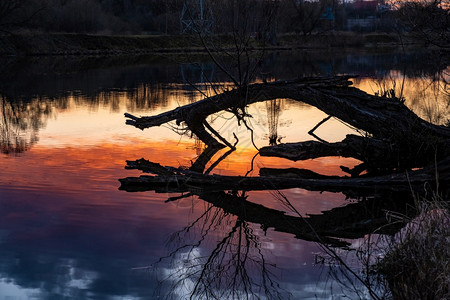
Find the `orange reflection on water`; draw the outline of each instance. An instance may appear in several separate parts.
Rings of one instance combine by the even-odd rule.
[[[45,191],[53,195],[59,195],[64,198],[70,199],[70,195],[77,194],[78,201],[84,201],[91,203],[109,205],[112,197],[119,194],[120,198],[130,198],[141,199],[150,197],[154,200],[161,201],[167,199],[167,195],[157,195],[150,193],[129,194],[118,190],[119,184],[118,179],[130,176],[140,176],[142,172],[134,170],[125,170],[126,160],[134,160],[142,158],[168,166],[182,166],[189,167],[197,157],[193,142],[183,142],[167,141],[163,143],[145,142],[141,139],[135,139],[129,138],[126,143],[118,144],[103,144],[88,148],[78,147],[51,148],[37,145],[27,152],[16,157],[4,156],[0,159],[0,167],[3,171],[0,175],[0,184],[10,189],[17,190]],[[338,166],[342,164],[348,165],[357,163],[356,160],[347,159],[325,158],[300,162],[291,162],[283,159],[258,156],[254,161],[254,171],[249,175],[258,176],[259,167],[274,167],[278,168],[291,167],[307,168],[320,173],[330,175],[343,175]],[[238,150],[230,155],[215,168],[212,173],[227,175],[244,175],[252,168],[251,162],[257,150],[247,148]],[[258,202],[264,203],[268,197],[263,193],[255,193]],[[209,165],[222,155],[227,150],[223,150],[214,156]],[[305,197],[310,193],[305,191]]]
[[[436,75],[436,78],[431,78],[428,76],[411,78],[404,75],[401,71],[395,70],[391,70],[387,76],[378,79],[368,78],[358,78],[354,80],[354,86],[370,94],[382,94],[386,92],[394,91],[396,97],[402,97],[406,100],[405,103],[410,109],[420,117],[429,122],[436,124],[445,124],[450,118],[450,96],[448,83],[450,79],[450,67],[447,67],[446,70]]]
[[[163,203],[169,197],[178,195],[157,194],[153,192],[139,193],[128,193],[118,190],[120,178],[142,175],[140,171],[124,169],[127,160],[146,159],[164,166],[190,167],[202,153],[203,145],[186,136],[181,136],[164,127],[156,127],[141,131],[125,124],[123,113],[130,110],[137,115],[154,115],[177,107],[193,100],[198,100],[199,95],[194,95],[190,98],[179,91],[169,91],[165,89],[151,91],[149,87],[141,87],[135,94],[119,93],[102,94],[94,101],[78,96],[71,96],[58,102],[49,102],[53,107],[54,116],[47,119],[39,131],[39,141],[27,151],[16,156],[0,156],[0,167],[3,171],[0,175],[0,187],[23,199],[27,196],[38,199],[39,205],[52,207],[48,210],[67,218],[88,223],[93,222],[92,215],[106,213],[115,218],[126,218],[122,213],[156,218],[162,227],[167,222],[175,222],[181,212],[189,211],[193,203],[203,208],[204,204],[195,197],[181,200],[170,204]],[[249,131],[238,124],[235,119],[223,117],[210,124],[231,142],[235,132],[240,140],[236,150],[219,163],[211,173],[226,175],[243,175],[253,169],[249,176],[258,176],[260,167],[284,168],[293,167],[308,169],[326,175],[344,175],[338,166],[343,165],[351,167],[359,162],[353,159],[324,157],[320,159],[294,162],[278,158],[258,156],[253,160],[258,151],[251,144]],[[308,130],[326,116],[319,110],[295,101],[282,100],[283,109],[276,118],[278,130],[283,142],[309,140]],[[330,194],[324,197],[315,192],[298,189],[284,191],[289,198],[294,200],[302,212],[315,213],[344,203],[345,197],[340,194]],[[267,136],[274,124],[266,120],[270,114],[265,103],[259,103],[249,107],[249,112],[253,117],[251,121],[256,144],[260,147],[268,144]],[[342,139],[347,132],[345,126],[338,127],[331,119],[316,132],[319,136],[330,141]],[[248,199],[272,208],[283,209],[270,192],[251,192]],[[68,211],[71,206],[89,206],[89,216]],[[206,168],[219,159],[229,149],[222,149],[211,158]],[[154,99],[165,99],[159,102]]]

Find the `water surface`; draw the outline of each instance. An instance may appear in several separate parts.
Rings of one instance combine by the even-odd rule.
[[[262,283],[272,282],[269,295],[306,299],[336,299],[356,292],[344,288],[334,277],[328,276],[328,265],[319,260],[324,254],[320,245],[239,218],[195,196],[165,203],[167,199],[181,195],[154,192],[130,193],[118,190],[120,178],[140,175],[139,171],[123,169],[127,160],[145,158],[166,166],[189,167],[206,148],[198,140],[174,131],[167,125],[142,131],[125,124],[124,112],[140,115],[154,115],[200,99],[199,89],[206,93],[213,92],[204,83],[211,80],[220,87],[229,83],[207,59],[197,63],[180,63],[174,58],[87,58],[59,58],[3,59],[0,89],[1,134],[0,179],[0,298],[27,299],[149,299],[169,295],[183,300],[196,286],[196,279],[206,265],[211,286],[216,292],[241,297],[243,293],[267,296]],[[295,53],[272,53],[262,64],[273,80],[313,75],[358,74],[355,85],[373,94],[393,89],[397,95],[406,97],[408,105],[424,119],[443,125],[449,118],[449,103],[442,77],[448,75],[448,67],[423,53],[349,54],[322,55]],[[357,160],[331,157],[300,162],[257,156],[249,132],[227,113],[220,113],[207,120],[231,142],[235,133],[239,137],[238,149],[214,168],[213,173],[231,175],[257,175],[260,167],[291,167],[306,168],[325,175],[344,175],[339,166],[355,166]],[[259,147],[267,145],[269,137],[275,133],[282,143],[314,139],[307,132],[327,116],[313,107],[287,99],[278,99],[276,112],[270,104],[260,103],[249,106],[254,143]],[[251,202],[295,216],[314,214],[359,202],[360,198],[337,193],[290,189],[281,192],[248,192],[239,196]],[[354,130],[336,119],[330,119],[315,132],[320,138],[330,142],[339,141]],[[245,249],[248,260],[237,259],[235,254]],[[290,200],[297,212],[282,202],[283,197]],[[225,149],[215,155],[209,165],[225,153]],[[348,240],[356,246],[362,239]],[[233,277],[223,269],[234,270]],[[423,64],[410,64],[420,59]],[[239,277],[241,284],[232,284]],[[223,278],[222,286],[216,279]]]

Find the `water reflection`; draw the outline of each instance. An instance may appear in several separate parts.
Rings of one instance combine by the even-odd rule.
[[[1,256],[0,263],[0,277],[24,293],[29,290],[39,299],[51,299],[67,297],[73,299],[88,299],[94,296],[99,299],[109,299],[115,296],[149,298],[153,291],[152,284],[148,277],[131,271],[131,267],[145,263],[149,258],[161,255],[166,234],[177,230],[176,221],[169,216],[175,209],[167,209],[168,216],[161,216],[158,202],[163,205],[162,198],[126,197],[117,192],[116,174],[122,172],[122,161],[131,154],[129,145],[82,149],[33,147],[25,156],[0,159],[2,171],[0,179],[0,233]],[[16,297],[14,290],[2,289],[0,293],[2,297]],[[142,153],[147,150],[141,146],[134,151]]]
[[[273,299],[287,299],[288,292],[281,288],[276,274],[280,271],[265,257],[266,253],[261,248],[261,239],[259,234],[254,232],[253,226],[245,221],[228,214],[213,206],[209,206],[201,216],[191,224],[180,231],[173,234],[169,239],[172,250],[168,256],[161,259],[156,265],[169,261],[168,266],[163,269],[164,276],[163,289],[168,292],[166,298],[183,299],[190,297],[205,299],[209,298],[230,299],[257,298],[266,297]],[[192,240],[192,230],[200,240]],[[213,232],[219,227],[221,236]],[[214,241],[218,241],[213,245]]]
[[[277,260],[261,240],[271,240],[275,238],[274,231],[286,233],[298,239],[317,242],[319,246],[314,259],[316,264],[323,264],[322,257],[333,255],[329,260],[336,260],[335,266],[341,268],[343,262],[334,247],[341,247],[345,249],[351,245],[347,240],[361,239],[374,232],[378,234],[393,234],[403,227],[403,223],[389,223],[386,218],[386,211],[405,216],[413,217],[416,213],[412,208],[413,200],[408,192],[399,192],[377,191],[376,195],[357,193],[348,193],[347,197],[357,197],[353,203],[316,214],[309,214],[303,217],[285,195],[278,191],[265,195],[266,199],[273,196],[283,208],[273,209],[251,202],[257,200],[254,194],[243,191],[208,191],[191,183],[188,187],[160,186],[155,191],[162,193],[169,191],[186,193],[179,196],[169,198],[166,202],[188,202],[193,197],[203,200],[208,205],[195,204],[195,210],[203,211],[202,215],[180,231],[174,233],[169,239],[169,254],[161,258],[151,266],[139,269],[151,269],[160,275],[162,294],[171,299],[200,298],[241,299],[243,295],[274,299],[290,299],[293,295],[284,286],[282,279],[283,269],[274,267]],[[342,277],[334,278],[337,282],[350,281],[356,290],[346,292],[349,297],[357,295],[364,289],[365,278],[355,276],[361,266],[353,264]],[[374,293],[372,286],[365,286],[370,288],[367,294]],[[299,255],[298,251],[294,251],[293,256]],[[301,291],[301,296],[305,297],[305,291]]]
[[[418,115],[425,120],[434,124],[438,124],[445,125],[450,119],[450,67],[449,67],[431,75],[421,75],[409,78],[406,74],[396,70],[392,70],[383,77],[373,79],[369,78],[360,78],[355,81],[355,86],[369,93],[382,95],[402,97],[406,100],[405,104]]]
[[[404,191],[393,191],[388,187],[352,187],[338,186],[326,187],[300,183],[298,187],[309,190],[340,192],[346,196],[346,200],[355,199],[356,203],[322,212],[316,215],[309,214],[306,219],[280,190],[297,187],[296,183],[286,178],[280,182],[275,179],[238,177],[210,175],[211,170],[220,164],[222,158],[232,154],[237,149],[233,147],[216,161],[212,161],[205,172],[206,166],[222,148],[209,145],[188,168],[164,167],[160,164],[143,159],[127,162],[127,169],[137,169],[154,175],[122,178],[120,189],[130,192],[152,191],[163,194],[170,193],[179,195],[168,198],[166,202],[178,202],[188,198],[202,199],[207,205],[201,216],[171,239],[170,252],[151,266],[142,269],[156,269],[156,273],[162,272],[162,294],[170,298],[209,298],[240,299],[243,295],[251,297],[287,298],[291,296],[273,274],[270,267],[274,258],[268,259],[258,240],[270,230],[290,234],[301,240],[316,242],[325,253],[333,253],[335,258],[339,257],[333,248],[351,246],[347,239],[358,239],[376,231],[379,234],[393,234],[402,227],[403,223],[390,224],[384,214],[389,211],[403,215],[414,216],[407,208],[413,204],[408,186]],[[371,285],[365,285],[366,279],[358,276],[356,271],[349,267],[351,277],[344,277],[352,282],[356,292],[364,286],[369,294],[376,293]],[[252,203],[249,192],[254,190],[270,191],[263,195],[262,204]],[[276,209],[264,206],[270,197],[276,199],[280,208]],[[259,224],[259,235],[254,233]],[[341,258],[340,264],[346,266]],[[192,209],[198,210],[198,205]]]
[[[196,156],[195,149],[191,149],[192,143],[170,143],[160,144],[137,138],[122,143],[91,147],[66,148],[34,146],[26,155],[0,160],[0,167],[5,171],[0,178],[1,246],[0,275],[24,293],[29,290],[39,299],[61,298],[65,296],[76,299],[95,297],[101,299],[109,299],[115,296],[143,298],[153,298],[157,280],[132,268],[138,266],[144,266],[162,256],[167,255],[164,246],[167,237],[186,225],[187,220],[196,220],[203,212],[203,204],[193,210],[190,197],[181,202],[163,203],[168,194],[131,194],[117,191],[117,178],[130,175],[131,170],[123,170],[123,163],[125,159],[142,155],[172,164],[187,163]],[[299,192],[298,199],[308,199],[303,203],[306,211],[319,213],[323,205],[332,207],[345,201],[333,195],[314,205],[314,197]],[[0,296],[18,296],[9,290],[0,290]],[[266,202],[266,195],[251,195],[258,201]],[[279,238],[272,236],[271,243],[280,248]],[[279,251],[283,257],[288,255],[285,248]],[[297,247],[286,240],[286,247]],[[303,250],[306,255],[314,249]],[[248,160],[246,155],[242,160]]]
[[[27,150],[38,141],[38,132],[45,124],[48,118],[51,117],[52,108],[47,102],[35,99],[28,103],[25,103],[21,101],[7,101],[4,95],[0,94],[0,151],[5,154],[16,154],[21,153]]]
[[[174,102],[181,106],[187,99],[192,102],[217,92],[214,84],[224,79],[224,75],[217,71],[211,63],[180,64],[171,59],[153,57],[97,58],[24,58],[18,59],[2,58],[3,63],[0,68],[0,84],[2,125],[2,153],[24,152],[39,138],[39,130],[44,127],[50,116],[57,117],[58,112],[67,110],[73,101],[79,106],[88,105],[93,111],[102,106],[108,107],[114,112],[119,112],[124,104],[128,112],[149,111],[170,107]],[[369,93],[384,93],[395,90],[395,96],[404,96],[407,100],[407,105],[421,117],[436,124],[445,124],[450,118],[449,112],[450,98],[448,86],[450,70],[445,60],[433,53],[421,53],[401,54],[397,53],[375,54],[354,54],[338,53],[331,55],[321,52],[281,53],[272,53],[262,63],[262,73],[277,79],[323,74],[355,73],[362,76],[355,81],[355,86]],[[271,116],[268,120],[269,131],[267,135],[269,143],[282,128],[278,128],[276,109],[268,107],[267,111]]]
[[[214,116],[213,125],[231,134],[224,137],[234,142],[233,131],[240,139],[235,152],[206,148],[202,143],[174,133],[168,128],[142,132],[124,125],[123,111],[139,114],[155,114],[203,98],[190,83],[211,95],[215,91],[203,88],[198,72],[185,72],[185,80],[181,75],[180,65],[171,59],[150,57],[132,58],[61,58],[0,58],[0,125],[2,153],[0,162],[0,296],[42,299],[110,299],[119,298],[153,299],[157,290],[163,297],[170,290],[174,299],[194,290],[198,295],[208,293],[219,296],[233,290],[238,297],[243,292],[293,298],[329,298],[331,293],[327,282],[321,278],[316,258],[323,254],[319,245],[348,246],[352,241],[380,227],[385,228],[384,234],[394,233],[398,227],[383,227],[385,210],[406,214],[411,200],[408,193],[377,191],[364,194],[308,191],[300,188],[287,189],[282,193],[302,216],[286,206],[285,198],[271,192],[232,190],[203,192],[199,189],[184,189],[182,194],[166,189],[159,193],[127,193],[117,190],[117,179],[140,174],[137,170],[123,170],[124,162],[144,157],[166,165],[225,175],[244,175],[252,169],[251,162],[255,154],[247,131],[235,127],[226,114]],[[364,76],[356,83],[378,92],[376,75],[390,80],[403,81],[403,74],[407,74],[403,90],[405,97],[421,92],[428,99],[428,86],[434,94],[444,91],[446,76],[437,81],[419,81],[418,74],[437,74],[446,67],[428,63],[430,55],[370,54],[346,54],[328,55],[309,53],[273,53],[263,63],[263,71],[273,78],[289,78],[306,75],[334,73],[358,73]],[[288,142],[309,139],[308,130],[326,116],[308,106],[282,99],[272,107],[258,104],[249,107],[257,145],[267,145],[276,136]],[[341,175],[340,165],[353,166],[355,160],[323,158],[319,160],[291,163],[294,167],[305,168],[327,175]],[[340,140],[346,132],[336,120],[330,120],[315,133],[326,141]],[[265,157],[256,157],[253,161],[253,173],[264,167],[281,168],[287,162]],[[433,101],[439,102],[441,115],[435,122],[444,122],[447,102],[438,95]],[[154,274],[135,269],[146,266],[162,257]],[[427,107],[419,96],[411,105]],[[222,75],[215,69],[212,79],[220,81]],[[212,74],[207,64],[203,73]],[[308,223],[317,228],[313,233]],[[165,247],[168,235],[170,244]]]

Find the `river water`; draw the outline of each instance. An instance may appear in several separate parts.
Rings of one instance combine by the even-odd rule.
[[[130,193],[119,190],[119,178],[142,175],[137,170],[125,170],[126,161],[144,158],[165,166],[190,167],[206,147],[188,134],[181,135],[168,125],[142,130],[125,125],[124,112],[136,115],[154,115],[200,99],[202,93],[213,94],[210,82],[219,89],[228,86],[227,79],[206,58],[196,58],[197,63],[182,61],[177,57],[34,57],[30,58],[1,58],[0,71],[0,148],[0,299],[152,299],[163,298],[186,299],[194,290],[197,294],[192,299],[202,299],[211,294],[221,297],[248,298],[316,299],[369,298],[362,284],[335,271],[323,247],[318,242],[308,241],[232,214],[194,195],[169,202],[164,201],[181,194],[148,192]],[[397,96],[404,96],[409,107],[427,121],[444,124],[450,117],[446,83],[450,68],[433,53],[336,53],[282,52],[271,54],[260,63],[264,74],[271,80],[317,75],[357,74],[354,85],[370,93],[380,93],[394,89]],[[227,139],[234,142],[233,132],[239,138],[237,150],[229,155],[214,168],[212,174],[257,176],[260,167],[302,167],[326,175],[344,175],[339,166],[355,166],[357,160],[333,157],[297,162],[274,158],[255,156],[257,147],[268,145],[269,136],[276,136],[282,143],[314,139],[307,132],[327,116],[313,107],[287,99],[280,99],[275,102],[252,104],[248,110],[253,135],[226,112],[212,116],[207,120]],[[336,193],[291,189],[282,191],[238,192],[238,198],[293,216],[321,215],[322,212],[363,202],[362,198]],[[335,119],[331,119],[314,132],[324,141],[338,141],[355,130]],[[344,255],[349,265],[357,270],[360,266],[351,253],[367,238],[368,231],[344,239],[350,247],[335,250]],[[213,157],[208,166],[226,152],[225,148]],[[295,209],[286,205],[285,198]]]

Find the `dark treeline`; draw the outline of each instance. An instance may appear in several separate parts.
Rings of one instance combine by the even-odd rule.
[[[50,32],[97,33],[130,33],[153,32],[174,32],[179,30],[179,18],[182,7],[184,1],[144,0],[0,0],[0,25],[5,30],[21,28],[34,29]]]
[[[48,32],[81,33],[126,34],[178,34],[186,31],[183,24],[182,19],[209,19],[213,24],[216,33],[233,31],[231,23],[236,20],[237,10],[245,10],[249,17],[246,21],[255,20],[262,24],[268,8],[280,13],[282,6],[285,16],[289,11],[294,12],[291,17],[297,13],[292,10],[296,5],[294,1],[244,0],[240,1],[228,0],[130,0],[0,0],[0,30],[9,32],[18,29],[30,29]],[[256,30],[256,25],[250,28]]]
[[[82,33],[119,34],[178,34],[184,31],[182,27],[182,18],[188,19],[197,18],[200,10],[199,1],[173,0],[166,1],[162,0],[0,0],[0,30],[8,32],[20,29],[29,29],[47,32]],[[214,24],[215,31],[230,31],[230,28],[223,28],[224,24],[229,25],[228,19],[233,19],[235,1],[205,1],[201,3],[204,18],[210,19]],[[243,3],[253,15],[260,17],[262,23],[261,13],[257,11],[264,9],[262,2],[273,2],[267,1],[248,0],[239,2],[238,7]],[[193,7],[196,12],[188,11],[183,16],[183,8],[186,12],[186,6]]]
[[[435,37],[438,41],[447,37],[449,25],[449,0],[430,0],[391,2],[379,1],[359,1],[352,2],[337,0],[303,1],[293,0],[221,0],[70,0],[0,0],[0,32],[12,32],[18,29],[36,30],[46,32],[117,34],[178,34],[184,31],[182,18],[198,18],[200,9],[204,18],[212,21],[215,33],[230,32],[237,10],[247,10],[248,20],[263,24],[267,19],[267,7],[276,15],[275,29],[279,33],[294,32],[306,35],[316,32],[331,30],[384,31],[411,31],[420,32],[426,37],[432,32],[446,33]],[[192,14],[183,14],[189,2],[196,12]],[[257,25],[249,29],[255,31]]]

